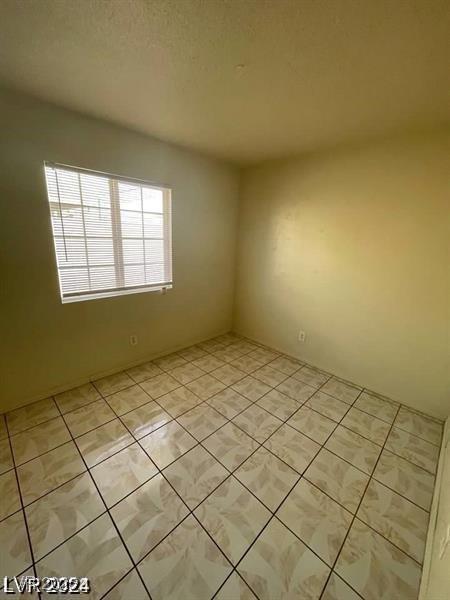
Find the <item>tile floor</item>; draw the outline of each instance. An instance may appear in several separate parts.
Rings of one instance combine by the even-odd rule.
[[[340,600],[392,598],[410,600],[417,598],[442,428],[441,422],[251,341],[230,333],[6,414],[0,421],[0,511],[1,577],[35,573],[39,576],[89,576],[92,598],[121,599],[255,599],[277,600],[282,598]]]

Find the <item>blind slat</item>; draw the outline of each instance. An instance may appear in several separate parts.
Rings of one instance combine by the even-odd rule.
[[[158,287],[172,287],[171,214],[171,190],[166,186],[159,187],[149,183],[55,164],[45,163],[45,172],[61,294],[62,299],[74,297],[95,297],[102,294],[112,296],[115,289],[120,294]]]

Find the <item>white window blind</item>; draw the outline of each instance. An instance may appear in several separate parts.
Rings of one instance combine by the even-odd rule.
[[[45,172],[62,302],[159,289],[164,290],[172,286],[171,213],[171,189],[143,182],[56,164],[45,163]]]

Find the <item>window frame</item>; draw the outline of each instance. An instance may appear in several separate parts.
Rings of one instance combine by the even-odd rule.
[[[44,161],[43,167],[45,188],[50,219],[50,229],[53,241],[55,266],[57,274],[60,297],[62,304],[141,293],[155,292],[164,294],[173,287],[172,219],[172,186],[147,180],[123,176],[101,171],[68,165],[51,161]],[[123,284],[114,288],[107,288],[63,294],[63,286],[60,274],[61,270],[58,260],[57,239],[66,239],[64,232],[63,220],[61,220],[63,235],[56,234],[52,216],[52,205],[59,203],[61,211],[61,198],[58,191],[58,202],[52,201],[50,198],[46,168],[59,169],[76,173],[79,181],[82,174],[108,178],[112,233],[111,237],[112,241],[114,260],[114,266],[116,281]],[[153,284],[125,285],[124,266],[130,266],[123,261],[123,239],[121,232],[121,210],[126,210],[130,212],[137,212],[141,215],[143,228],[144,214],[160,214],[162,217],[164,264],[164,274],[170,273],[170,280]],[[138,211],[127,209],[121,209],[119,193],[118,187],[120,182],[148,187],[162,191],[163,213],[153,213],[149,211]],[[84,213],[82,209],[83,237],[86,249],[86,257],[88,262],[87,241],[90,237],[86,235],[84,220]],[[134,239],[143,241],[144,262],[143,264],[145,273],[145,239],[152,239],[143,237]],[[84,207],[80,185],[81,209]],[[89,273],[89,264],[85,265]]]

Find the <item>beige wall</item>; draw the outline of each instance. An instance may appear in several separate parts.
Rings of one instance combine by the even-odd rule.
[[[238,191],[238,173],[229,166],[112,125],[52,107],[23,96],[0,92],[0,184],[1,308],[0,411],[20,405],[89,378],[228,330],[231,326],[234,272],[234,260]],[[170,184],[173,188],[174,289],[164,296],[148,293],[61,305],[60,301],[43,173],[43,160],[48,160]],[[138,334],[140,343],[134,347],[129,345],[129,334]]]
[[[422,410],[443,417],[450,413],[449,309],[450,305],[449,256],[449,171],[450,135],[434,135],[405,138],[283,162],[270,163],[246,170],[242,178],[235,325],[236,330],[348,379]],[[296,340],[300,328],[306,331],[308,340],[302,345]]]

